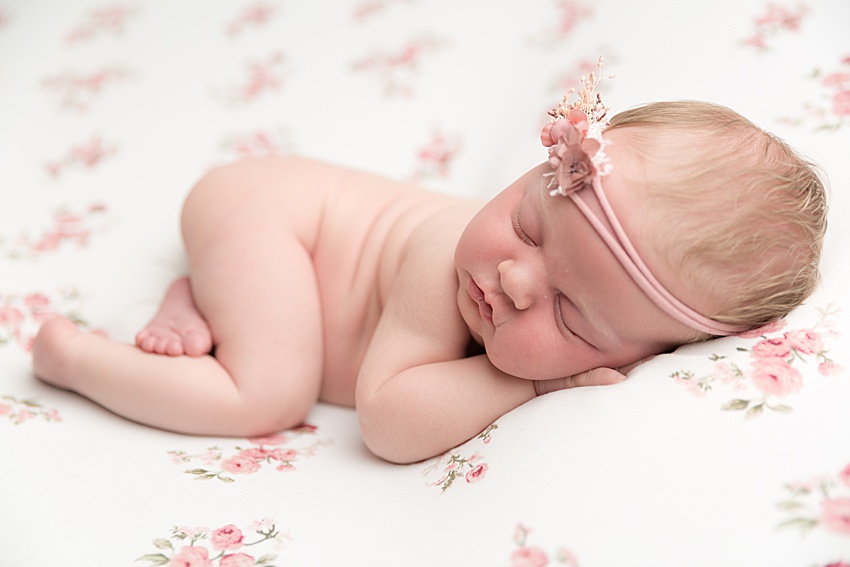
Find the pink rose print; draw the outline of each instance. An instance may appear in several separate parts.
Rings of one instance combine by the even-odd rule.
[[[91,40],[99,36],[106,34],[117,36],[123,33],[126,23],[136,10],[133,6],[118,3],[90,11],[85,20],[73,28],[66,36],[66,43],[72,45]]]
[[[246,65],[245,73],[242,81],[221,90],[221,95],[227,102],[243,104],[250,103],[270,92],[278,90],[284,85],[284,74],[286,67],[286,58],[282,52],[273,52],[264,59],[250,62]]]
[[[765,359],[774,358],[787,359],[791,353],[791,346],[790,342],[786,336],[780,337],[766,338],[758,342],[752,347],[751,352],[757,359]]]
[[[823,502],[821,521],[825,527],[839,534],[850,535],[850,497],[842,497],[827,500]]]
[[[326,440],[316,439],[316,426],[304,424],[296,428],[276,435],[247,439],[251,446],[244,448],[237,446],[232,449],[229,455],[225,457],[225,450],[218,447],[210,447],[206,451],[196,454],[189,454],[184,451],[168,451],[174,464],[186,464],[194,461],[204,466],[183,471],[194,476],[196,480],[209,480],[214,478],[227,483],[235,482],[234,476],[248,476],[259,472],[265,467],[272,467],[278,472],[291,472],[297,470],[295,463],[304,458],[314,456],[320,447],[331,443]],[[297,445],[297,447],[282,447],[282,445]]]
[[[511,558],[513,567],[545,567],[549,562],[548,555],[541,549],[537,547],[522,547],[513,552]]]
[[[266,2],[260,1],[254,1],[245,8],[226,25],[226,33],[228,36],[235,37],[239,35],[248,28],[257,28],[268,23],[272,18],[275,12],[274,6]]]
[[[72,244],[81,248],[87,246],[91,235],[104,229],[107,222],[105,205],[98,203],[93,203],[81,210],[73,211],[63,207],[54,211],[51,226],[43,229],[32,231],[35,236],[31,236],[29,232],[25,232],[13,240],[0,239],[0,256],[4,256],[10,259],[31,258],[56,251],[66,244]]]
[[[795,115],[782,117],[782,121],[794,126],[809,125],[816,131],[820,130],[833,131],[842,128],[850,116],[850,56],[843,56],[837,66],[830,69],[816,68],[810,75],[810,79],[816,81],[821,91],[821,96],[817,102],[808,102],[803,105],[803,110]]]
[[[556,10],[546,28],[541,30],[537,35],[530,40],[533,45],[538,45],[545,49],[553,49],[566,40],[570,38],[582,21],[593,16],[593,10],[588,5],[592,3],[577,0],[560,0],[556,5]]]
[[[755,386],[766,394],[784,397],[799,390],[802,386],[802,375],[785,360],[774,358],[757,359],[753,364],[751,378]]]
[[[276,435],[268,435],[264,437],[251,437],[248,441],[257,445],[282,445],[290,441],[288,436],[281,434]]]
[[[779,527],[796,527],[805,531],[820,527],[836,535],[850,536],[850,463],[836,474],[820,475],[809,480],[790,483],[785,486],[790,495],[779,503],[779,508],[794,515],[790,518],[782,522]]]
[[[39,292],[32,292],[22,295],[15,294],[7,295],[0,294],[0,348],[9,344],[16,344],[28,352],[31,351],[33,340],[42,323],[47,319],[60,315],[65,317],[82,326],[87,326],[77,312],[79,304],[79,294],[76,290],[72,289],[49,295]]]
[[[809,364],[815,365],[821,376],[836,376],[844,370],[841,366],[828,357],[827,341],[838,335],[834,330],[838,309],[831,305],[826,308],[817,310],[820,319],[810,328],[786,330],[785,322],[772,324],[739,336],[739,340],[755,341],[750,348],[738,347],[738,353],[749,353],[748,361],[734,361],[728,356],[713,355],[709,358],[714,364],[710,374],[699,376],[689,370],[676,371],[669,376],[701,398],[714,389],[732,389],[744,393],[723,404],[720,408],[727,411],[743,411],[746,417],[755,417],[767,410],[786,413],[793,409],[785,403],[775,403],[775,398],[790,398],[804,387],[803,374],[799,367]]]
[[[550,564],[550,557],[555,559],[558,563],[570,567],[578,567],[579,563],[574,553],[568,549],[562,547],[557,549],[555,553],[551,556],[538,546],[531,546],[527,545],[527,541],[530,534],[531,530],[522,524],[516,526],[513,540],[517,548],[511,555],[511,563],[512,567],[544,567]]]
[[[47,77],[42,81],[42,85],[47,89],[57,94],[61,108],[78,112],[85,112],[107,88],[124,80],[130,74],[125,70],[116,66],[107,66],[85,74],[74,71],[69,71],[58,75]]]
[[[364,23],[369,19],[382,13],[393,5],[412,4],[412,0],[361,0],[354,8],[352,15],[353,22],[360,24]]]
[[[46,422],[58,422],[63,421],[57,409],[48,408],[39,403],[29,399],[19,399],[10,395],[0,395],[0,417],[16,426],[30,421],[39,420]]]
[[[242,553],[237,553],[222,557],[219,563],[219,567],[252,567],[256,565],[255,560],[252,556]]]
[[[116,154],[118,150],[115,144],[104,142],[99,136],[92,136],[89,140],[70,147],[63,156],[56,160],[49,161],[44,165],[47,172],[52,178],[57,178],[68,170],[91,170]]]
[[[412,180],[420,182],[433,177],[448,178],[451,166],[459,153],[461,145],[459,136],[448,137],[439,131],[435,131],[427,144],[418,151],[416,161],[416,169]]]
[[[209,551],[205,548],[188,546],[183,548],[167,563],[168,567],[212,567],[213,563],[209,558]]]
[[[754,34],[743,41],[744,45],[754,47],[760,51],[768,50],[768,39],[787,32],[796,32],[800,30],[803,19],[808,13],[808,7],[802,3],[792,6],[769,3],[764,14],[754,19]]]
[[[258,157],[263,157],[271,155],[285,155],[293,153],[295,147],[289,130],[282,128],[274,131],[260,131],[230,134],[223,140],[221,147],[228,155],[228,161],[241,158]]]
[[[806,355],[816,354],[824,350],[822,337],[814,329],[804,329],[802,330],[790,331],[786,333],[784,337],[789,343],[792,349],[798,353]]]
[[[734,367],[722,362],[718,362],[714,367],[710,376],[710,379],[731,387],[736,390],[744,389],[744,382],[742,374]]]
[[[468,483],[472,483],[477,482],[483,478],[488,468],[488,464],[478,464],[471,470],[466,473],[465,478]]]
[[[491,433],[498,428],[497,424],[492,424],[474,439],[469,441],[455,450],[447,452],[437,458],[422,472],[423,476],[434,475],[438,479],[428,483],[427,486],[439,486],[442,494],[448,489],[459,479],[464,479],[468,485],[480,482],[485,476],[489,468],[486,463],[481,462],[484,457],[478,452],[474,452],[468,457],[462,456],[464,449],[468,449],[470,444],[474,443],[489,444],[491,437]]]
[[[260,470],[260,464],[249,456],[245,455],[237,455],[222,462],[221,466],[223,470],[233,474],[250,474]]]
[[[278,555],[268,552],[269,546],[279,547],[282,543],[281,533],[277,530],[274,519],[267,519],[257,522],[252,522],[245,530],[252,533],[246,537],[241,529],[231,523],[213,531],[202,527],[179,527],[172,529],[170,537],[153,539],[157,552],[146,554],[138,558],[137,561],[148,561],[152,566],[207,567],[271,567]],[[232,553],[232,551],[244,547],[250,547],[261,553],[259,560],[243,551]]]
[[[363,23],[369,18],[381,12],[386,8],[388,1],[386,0],[363,0],[355,6],[353,13],[353,20],[358,23]]]
[[[850,116],[850,91],[840,91],[833,96],[833,101],[832,112],[837,116],[842,117]]]
[[[210,539],[212,547],[217,550],[235,550],[241,548],[243,544],[244,537],[240,529],[234,525],[230,524],[215,530],[211,534]]]
[[[413,95],[416,76],[426,56],[439,51],[446,46],[446,40],[424,36],[410,40],[394,51],[378,51],[354,62],[351,67],[357,72],[363,73],[374,76],[383,87],[383,91],[386,96],[396,96],[409,97]]]
[[[823,127],[831,129],[836,129],[841,126],[846,118],[850,117],[850,57],[845,57],[842,62],[842,66],[841,70],[828,73],[823,76],[820,81],[821,86],[831,95],[831,106],[828,111],[838,119],[838,122]],[[816,78],[820,73],[815,73]]]
[[[833,360],[825,360],[818,365],[818,371],[824,376],[835,376],[842,373],[844,369],[840,364],[836,364]]]

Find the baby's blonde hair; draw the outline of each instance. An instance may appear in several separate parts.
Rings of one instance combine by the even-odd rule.
[[[650,180],[645,212],[651,225],[660,228],[651,238],[670,268],[680,271],[686,284],[708,295],[722,308],[706,315],[718,321],[753,328],[781,318],[807,298],[819,283],[819,264],[827,215],[826,188],[816,167],[782,141],[726,107],[701,101],[656,102],[614,115],[607,131],[619,130],[632,139]]]

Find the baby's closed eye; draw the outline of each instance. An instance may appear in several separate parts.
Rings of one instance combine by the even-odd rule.
[[[537,243],[532,239],[528,235],[525,231],[520,223],[519,218],[519,207],[514,212],[512,216],[512,222],[514,231],[520,239],[526,244],[533,247],[537,247]]]
[[[566,322],[573,319],[577,317],[583,317],[573,303],[562,292],[558,291],[554,295],[554,309],[556,322],[569,336],[577,338],[589,346],[597,350],[596,346],[587,340],[584,332],[576,332],[575,325],[571,326]]]

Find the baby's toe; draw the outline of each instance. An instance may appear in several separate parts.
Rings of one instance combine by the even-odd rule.
[[[175,339],[168,339],[162,341],[160,348],[160,354],[165,354],[171,356],[179,356],[184,354],[184,349],[182,341]]]
[[[183,346],[185,353],[190,356],[201,356],[209,353],[212,349],[211,340],[208,333],[189,331],[184,337]]]
[[[137,347],[146,352],[154,352],[154,347],[156,343],[156,338],[150,333],[146,330],[144,330],[139,332],[136,336],[136,343]]]

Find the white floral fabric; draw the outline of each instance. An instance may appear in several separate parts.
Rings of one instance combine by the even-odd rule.
[[[0,0],[0,566],[245,566],[428,565],[608,567],[612,565],[850,567],[850,264],[846,251],[850,211],[850,3],[843,0],[718,0],[714,2],[543,0],[503,3],[474,0],[339,0],[331,3],[284,0],[67,0],[63,2]],[[211,167],[242,157],[297,152],[461,195],[491,196],[546,157],[537,134],[566,89],[594,68],[600,54],[606,57],[605,101],[615,112],[647,101],[692,98],[724,103],[793,144],[827,171],[832,187],[830,224],[823,262],[823,283],[813,297],[779,324],[750,334],[682,348],[644,364],[622,385],[551,393],[513,411],[467,443],[425,463],[398,467],[373,458],[361,443],[353,410],[319,404],[302,427],[263,438],[235,439],[180,436],[131,423],[74,394],[51,388],[33,379],[28,356],[39,323],[56,312],[128,342],[153,313],[167,284],[185,269],[178,233],[179,205],[194,181]]]

